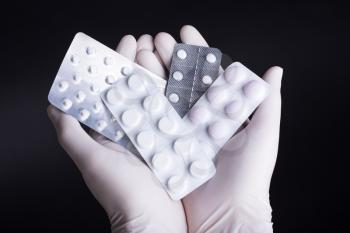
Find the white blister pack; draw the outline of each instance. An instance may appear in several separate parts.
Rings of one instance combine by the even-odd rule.
[[[77,33],[74,38],[65,56],[48,95],[48,99],[50,103],[64,112],[70,114],[84,124],[112,140],[125,146],[129,146],[129,140],[121,129],[118,123],[104,105],[101,100],[100,93],[111,85],[121,77],[128,75],[131,70],[139,69],[146,73],[155,84],[162,94],[165,89],[166,81],[150,72],[90,37],[82,33]]]
[[[254,73],[239,62],[235,62],[228,67],[215,81],[209,88],[205,94],[200,98],[183,119],[187,124],[191,126],[202,147],[210,158],[214,159],[217,153],[222,147],[248,118],[269,93],[269,85]]]
[[[172,199],[179,200],[215,175],[215,166],[211,159],[205,156],[204,152],[198,142],[194,133],[177,113],[163,93],[158,90],[147,74],[134,69],[128,77],[120,79],[101,95],[104,102],[130,139],[148,165],[169,194]]]

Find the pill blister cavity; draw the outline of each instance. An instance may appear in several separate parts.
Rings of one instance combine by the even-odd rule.
[[[91,66],[88,66],[87,70],[89,74],[93,75],[97,74],[97,67],[93,65],[89,65]]]
[[[88,119],[90,115],[90,112],[89,111],[85,109],[81,109],[79,112],[79,119],[82,121],[84,121]]]
[[[126,67],[122,67],[121,69],[121,73],[125,76],[129,76],[131,73],[131,69],[130,68],[125,66]]]
[[[215,168],[213,163],[211,160],[207,159],[198,159],[200,160],[193,161],[190,166],[189,168],[191,175],[192,175],[197,178],[204,178],[209,175],[213,172]]]
[[[149,112],[150,113],[155,113],[160,111],[162,107],[163,104],[160,97],[157,95],[152,95],[145,97],[142,104],[145,111]]]
[[[163,170],[167,169],[170,163],[170,156],[166,153],[157,153],[152,157],[151,162],[151,163],[154,169],[159,170]]]
[[[169,98],[169,100],[173,103],[177,103],[179,100],[179,96],[175,93],[171,93],[168,98]]]
[[[224,73],[224,77],[226,81],[232,85],[236,85],[242,82],[247,78],[247,74],[243,68],[238,66],[237,66],[234,65],[227,68]]]
[[[78,91],[75,96],[76,101],[79,103],[83,102],[86,96],[84,92],[82,91]]]
[[[120,130],[117,130],[115,133],[114,140],[117,141],[118,141],[123,138],[124,134],[124,132]]]
[[[68,82],[64,81],[62,81],[58,83],[58,88],[60,92],[63,92],[67,90],[69,86]]]
[[[203,76],[202,81],[204,84],[209,85],[213,82],[212,78],[208,75],[204,75],[206,76]]]
[[[178,71],[175,71],[172,76],[175,80],[180,81],[183,79],[183,75],[182,72]]]
[[[140,122],[142,117],[140,113],[135,109],[131,109],[124,112],[122,114],[121,120],[124,125],[128,127],[133,127],[137,126]]]
[[[174,132],[176,128],[175,123],[170,119],[167,117],[162,117],[158,122],[158,127],[160,131],[167,134],[171,134],[174,133]]]
[[[196,106],[192,107],[189,113],[189,118],[193,124],[202,124],[208,121],[210,114],[206,107],[202,106]]]
[[[107,126],[107,122],[104,120],[100,120],[98,121],[97,121],[96,125],[96,129],[100,132],[104,130]]]
[[[256,81],[251,81],[244,85],[243,89],[245,96],[251,100],[252,101],[259,101],[263,99],[266,91],[265,88],[260,82]]]
[[[63,99],[61,105],[62,103],[62,107],[65,111],[66,110],[70,109],[72,105],[72,101],[70,99],[66,98]]]
[[[79,84],[81,82],[82,78],[81,76],[77,74],[73,74],[72,79],[74,84]]]
[[[107,75],[105,79],[105,82],[110,85],[114,83],[116,80],[114,76],[115,75]]]
[[[174,175],[169,178],[167,184],[169,190],[174,193],[179,193],[183,192],[183,191],[185,187],[185,177],[178,175]]]
[[[217,86],[211,86],[208,90],[206,95],[208,100],[211,104],[216,105],[223,103],[227,98],[227,90],[225,87]]]
[[[153,148],[155,142],[155,138],[153,132],[151,131],[143,131],[139,133],[138,133],[136,137],[136,141],[139,146],[144,149],[148,149],[149,150]]]
[[[106,100],[107,100],[109,104],[114,105],[122,103],[124,98],[122,94],[119,92],[117,88],[110,88],[106,93]]]
[[[92,94],[98,94],[100,90],[98,86],[96,85],[91,85],[90,88],[90,92],[91,90]]]
[[[227,137],[231,130],[225,123],[226,122],[220,121],[216,121],[218,122],[215,122],[208,127],[208,132],[210,137],[215,140],[221,140]]]
[[[138,76],[140,75],[134,74],[132,75],[128,78],[128,85],[129,89],[133,90],[131,91],[139,92],[143,92],[145,90],[145,86],[143,80],[142,82],[142,77]]]
[[[94,113],[99,113],[100,112],[102,108],[102,104],[99,102],[97,102],[93,104],[93,109]]]
[[[187,54],[185,50],[181,49],[177,51],[177,57],[181,59],[182,60],[186,58],[187,56]]]
[[[211,63],[215,63],[216,61],[216,56],[212,53],[208,53],[210,54],[207,54],[206,58],[207,62]]]
[[[88,55],[92,55],[96,53],[96,50],[92,47],[87,47],[86,50],[86,54]]]
[[[231,102],[225,106],[225,112],[227,116],[233,119],[233,118],[237,118],[242,112],[243,108],[244,108],[243,103],[241,100],[238,99]]]
[[[70,57],[70,61],[73,65],[77,65],[80,61],[79,57],[76,55],[71,55]]]
[[[174,142],[173,147],[173,148],[176,153],[177,154],[181,156],[187,156],[191,155],[194,151],[195,146],[195,142],[193,137],[190,137],[186,138],[179,138]]]
[[[114,59],[111,57],[108,56],[104,58],[104,64],[108,66],[113,64],[114,63]]]

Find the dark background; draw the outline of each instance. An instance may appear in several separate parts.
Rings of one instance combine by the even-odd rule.
[[[146,1],[139,3],[131,1],[90,4],[86,2],[78,4],[73,1],[69,3],[49,1],[45,4],[22,4],[13,2],[11,6],[2,6],[1,21],[1,86],[0,97],[1,103],[0,122],[1,126],[0,147],[0,232],[109,232],[109,225],[105,213],[87,189],[77,169],[57,143],[55,133],[46,115],[47,94],[65,53],[75,33],[80,30],[114,49],[121,37],[126,34],[140,35],[144,33],[154,34],[160,31],[166,31],[178,37],[180,25],[193,24],[204,34],[209,43],[246,65],[258,74],[262,74],[269,66],[276,65],[284,66],[283,94],[283,107],[279,156],[271,187],[271,199],[275,232],[347,232],[341,228],[348,225],[349,171],[349,153],[345,147],[346,134],[349,129],[347,122],[348,103],[349,21],[349,8],[333,1],[329,3],[244,3],[240,1],[227,3],[215,1],[193,3],[188,1],[182,4],[178,1],[154,3]]]

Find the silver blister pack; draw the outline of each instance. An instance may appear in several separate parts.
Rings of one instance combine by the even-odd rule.
[[[166,88],[166,95],[179,115],[183,117],[196,102],[206,91],[210,85],[214,82],[218,75],[222,55],[219,49],[209,47],[205,47],[186,44],[176,44],[174,48],[168,82]]]

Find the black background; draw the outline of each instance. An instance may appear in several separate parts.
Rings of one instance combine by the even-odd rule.
[[[161,30],[174,34],[177,39],[181,25],[192,24],[199,29],[211,45],[219,48],[225,53],[246,65],[258,74],[262,74],[269,66],[279,65],[285,68],[282,92],[283,104],[280,150],[271,188],[271,199],[275,232],[343,232],[342,227],[347,226],[348,219],[349,177],[347,173],[350,160],[345,145],[349,128],[347,123],[349,58],[349,8],[334,1],[330,3],[254,3],[205,1],[197,2],[154,2],[115,1],[111,3],[77,3],[51,2],[43,4],[27,4],[12,2],[12,6],[2,7],[1,20],[1,85],[0,98],[1,102],[0,121],[1,126],[0,147],[0,232],[109,232],[108,221],[104,212],[85,186],[79,172],[57,142],[55,133],[46,115],[47,94],[65,53],[75,33],[81,31],[114,49],[121,36],[131,33],[137,37],[144,33],[155,34]]]

